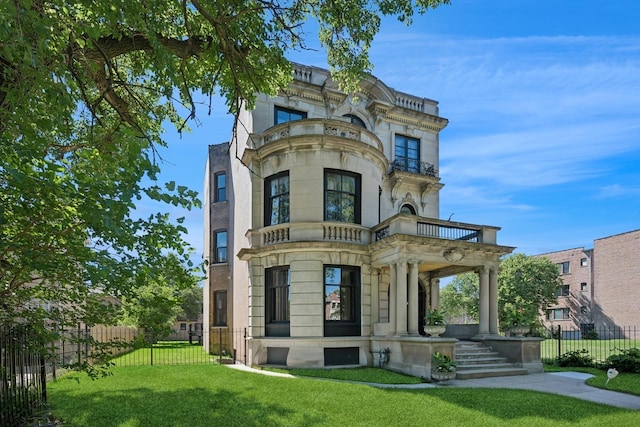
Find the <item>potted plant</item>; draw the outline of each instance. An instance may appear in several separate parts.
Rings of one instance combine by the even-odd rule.
[[[433,379],[441,383],[444,383],[451,380],[455,378],[457,365],[452,359],[449,355],[439,352],[435,352],[432,356],[432,364],[431,375]]]
[[[431,309],[427,311],[424,320],[425,320],[424,329],[425,333],[433,337],[438,337],[445,332],[446,328],[445,324],[444,315],[437,309]]]

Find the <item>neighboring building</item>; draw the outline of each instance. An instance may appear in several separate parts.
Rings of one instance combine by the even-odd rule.
[[[227,143],[209,146],[208,155],[205,172],[204,193],[204,248],[207,276],[203,288],[203,344],[207,352],[219,353],[220,349],[229,354],[233,354],[233,321],[229,302],[232,296],[230,263],[228,254],[232,254],[232,243],[228,237],[231,230],[229,192],[227,186],[230,168],[229,148]]]
[[[480,276],[480,323],[474,332],[477,339],[497,336],[497,270],[500,258],[514,248],[497,245],[497,227],[460,223],[439,219],[439,133],[449,122],[438,114],[437,102],[398,92],[372,76],[364,79],[357,97],[341,92],[326,70],[294,64],[294,80],[287,91],[275,97],[259,94],[254,110],[241,110],[236,138],[226,153],[227,145],[210,147],[206,178],[205,205],[208,209],[205,230],[210,282],[205,287],[205,336],[220,327],[246,332],[246,339],[232,344],[237,359],[249,365],[273,364],[294,367],[317,367],[341,365],[373,365],[385,347],[390,349],[389,368],[420,376],[428,376],[433,351],[453,352],[455,338],[424,338],[422,327],[425,310],[438,306],[440,278],[475,270]],[[226,173],[226,202],[216,202],[218,173]],[[225,322],[220,322],[216,295],[226,293]],[[219,232],[226,231],[227,240],[221,243]],[[220,245],[224,245],[225,257],[220,255]]]
[[[537,255],[541,257],[546,257],[557,264],[563,284],[558,291],[558,304],[548,310],[543,320],[546,326],[579,327],[582,333],[594,328],[601,334],[620,335],[626,327],[640,326],[640,313],[637,302],[640,298],[640,264],[636,261],[640,253],[640,229],[629,232],[594,240],[593,249],[578,248]]]

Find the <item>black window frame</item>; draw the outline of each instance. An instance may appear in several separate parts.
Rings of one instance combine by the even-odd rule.
[[[307,118],[307,112],[305,112],[289,108],[275,105],[274,110],[274,125],[305,119]],[[285,120],[280,120],[280,116],[279,113],[284,113],[289,117]]]
[[[344,336],[361,336],[361,289],[360,267],[347,265],[340,265],[328,264],[323,266],[323,296],[324,335],[325,337]],[[335,313],[332,309],[333,299],[329,296],[334,293],[337,288],[341,300],[343,296],[348,296],[349,306],[345,309],[342,300],[338,303],[340,311],[336,319]],[[328,269],[340,269],[340,275],[339,283],[336,283],[335,272],[333,275],[329,275]]]
[[[265,335],[269,336],[286,337],[290,336],[290,321],[291,293],[290,270],[289,266],[278,266],[265,269]],[[282,281],[283,276],[282,273],[286,273],[286,281]],[[283,296],[286,303],[282,304]]]
[[[214,307],[214,326],[220,327],[227,326],[227,291],[214,291],[214,299],[213,297]]]
[[[290,222],[290,184],[289,171],[284,171],[270,176],[264,180],[264,225],[267,226],[287,223]],[[286,177],[287,183],[287,191],[275,195],[271,194],[272,183],[276,180],[280,180]],[[273,215],[274,201],[278,199],[278,218],[277,222],[273,222]],[[281,202],[286,199],[286,204]],[[285,217],[284,219],[280,219],[280,217]]]
[[[226,229],[214,230],[213,243],[213,257],[214,263],[220,264],[221,263],[228,263],[228,256],[227,252],[228,246],[228,234]],[[225,237],[224,246],[219,246],[218,238],[223,232]],[[224,252],[220,252],[222,249]]]
[[[333,169],[324,169],[324,208],[324,221],[331,221],[348,223],[361,224],[361,175],[353,172]],[[339,198],[339,204],[343,205],[346,199],[352,198],[354,207],[353,220],[347,220],[351,218],[345,218],[344,205],[337,210],[338,214],[329,214],[329,207],[331,203],[330,199],[335,200],[337,195]],[[329,189],[329,175],[340,175],[340,189]],[[354,179],[354,192],[350,192],[344,189],[344,178]]]
[[[421,147],[421,139],[400,134],[396,134],[394,144],[394,165],[401,170],[407,172],[419,174],[421,169],[420,155]],[[410,143],[416,143],[416,149],[409,147]],[[410,152],[412,152],[415,151],[415,155],[410,156]]]

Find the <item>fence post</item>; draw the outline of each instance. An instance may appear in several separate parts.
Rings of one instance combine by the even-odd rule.
[[[219,364],[222,364],[222,328],[220,328],[218,329],[219,333]]]
[[[244,348],[244,364],[246,367],[247,361],[247,328],[244,328],[244,338],[243,342]]]
[[[560,325],[557,326],[558,345],[558,353],[557,355],[558,359],[560,358],[561,354],[561,348],[562,334],[562,330]]]

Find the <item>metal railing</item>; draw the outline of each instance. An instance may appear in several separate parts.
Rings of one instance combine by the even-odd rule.
[[[611,355],[620,354],[622,350],[627,350],[633,348],[640,348],[640,328],[633,326],[594,327],[592,324],[581,328],[571,327],[564,327],[557,325],[545,330],[546,340],[541,343],[541,359],[546,362],[552,362],[561,356],[569,352],[587,350],[584,354],[591,358],[595,363],[602,363]]]

